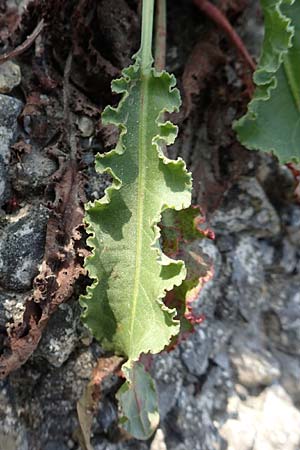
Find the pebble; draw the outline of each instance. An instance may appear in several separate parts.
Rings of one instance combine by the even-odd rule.
[[[50,176],[56,171],[57,167],[56,163],[51,159],[47,157],[37,149],[33,148],[31,152],[23,157],[22,162],[16,164],[15,169],[15,173],[12,177],[12,184],[14,189],[22,194],[27,193],[36,193],[47,186]]]
[[[1,94],[5,94],[10,93],[13,89],[15,87],[19,85],[21,81],[21,71],[19,66],[11,61],[8,61],[0,65],[0,92]]]

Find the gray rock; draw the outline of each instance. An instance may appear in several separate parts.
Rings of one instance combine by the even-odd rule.
[[[10,189],[7,168],[3,160],[1,155],[0,158],[0,208],[6,203],[9,198],[10,194]]]
[[[21,80],[21,74],[20,67],[16,64],[11,61],[8,61],[0,65],[0,93],[2,94],[6,94],[12,91],[12,89],[20,84]]]
[[[240,25],[238,25],[238,32],[246,46],[251,55],[254,55],[257,60],[259,58],[261,46],[263,41],[264,33],[263,19],[261,14],[259,14],[260,11],[255,0],[246,4],[241,17]],[[247,26],[244,26],[245,22],[247,23]]]
[[[286,211],[286,212],[283,217],[286,223],[286,227],[289,239],[293,245],[298,247],[299,249],[300,243],[300,210],[299,206],[291,205]]]
[[[49,442],[55,441],[62,445],[71,439],[72,435],[78,424],[76,412],[76,404],[91,376],[92,369],[96,362],[93,352],[95,345],[78,353],[76,358],[71,358],[60,368],[53,367],[46,363],[44,359],[40,359],[40,365],[33,359],[30,364],[13,373],[10,377],[11,389],[13,389],[14,397],[13,401],[15,406],[17,421],[11,425],[10,430],[16,430],[25,425],[27,433],[28,450],[39,449],[44,449]],[[39,442],[37,445],[35,436],[37,429],[39,434]],[[29,411],[25,418],[23,410]],[[21,447],[15,450],[23,450]],[[42,371],[38,367],[43,367]]]
[[[243,385],[249,388],[251,388],[270,385],[279,378],[281,373],[279,363],[269,351],[263,347],[261,340],[263,336],[258,334],[257,330],[252,332],[241,330],[241,332],[235,334],[232,345],[229,350],[231,361],[236,371],[238,381]]]
[[[280,222],[276,211],[269,201],[261,186],[255,178],[247,178],[245,177],[241,179],[226,192],[221,206],[212,216],[210,222],[212,227],[217,233],[224,234],[240,233],[250,231],[258,237],[265,237],[276,236],[280,231]]]
[[[204,322],[195,328],[195,332],[186,340],[180,345],[181,354],[181,358],[186,368],[191,374],[199,377],[205,373],[209,365],[209,360],[212,359],[222,352],[231,335],[231,330],[219,321],[211,321],[208,317]]]
[[[17,163],[15,167],[15,172],[12,179],[13,188],[18,192],[23,193],[34,193],[46,187],[49,182],[49,178],[55,171],[57,167],[54,161],[50,159],[34,148],[33,148],[31,152],[25,155],[21,163]]]
[[[228,255],[228,262],[231,268],[231,278],[232,282],[228,282],[227,292],[227,296],[236,302],[240,313],[248,320],[259,314],[260,309],[265,303],[268,290],[265,277],[264,265],[271,266],[274,255],[274,249],[265,242],[261,243],[258,239],[245,235],[239,239],[234,251]]]
[[[95,432],[99,432],[108,433],[110,429],[112,429],[118,421],[118,410],[116,405],[112,403],[110,399],[104,397],[100,403],[100,407],[96,416],[96,420],[97,424],[95,428]]]
[[[290,396],[299,409],[300,403],[300,357],[296,358],[293,354],[293,356],[278,351],[274,353],[276,357],[279,362],[281,370],[281,375],[280,382],[283,387]]]
[[[183,382],[183,368],[179,356],[179,347],[173,351],[175,352],[167,353],[165,352],[155,357],[151,371],[156,381],[158,393],[160,417],[162,421],[174,406],[180,393]]]
[[[0,450],[30,450],[27,439],[25,426],[20,421],[12,399],[10,395],[10,385],[6,382],[0,382]]]
[[[23,105],[21,101],[15,98],[6,95],[0,94],[0,155],[6,165],[9,161],[10,155],[10,146],[16,134],[18,125],[17,123],[17,119],[22,109]]]
[[[5,329],[6,322],[6,318],[5,309],[2,300],[1,295],[0,297],[0,332]],[[1,345],[0,347],[1,349]]]
[[[18,323],[22,323],[23,319],[23,315],[25,308],[25,304],[27,293],[14,293],[10,292],[0,291],[0,325],[4,326],[10,322]]]
[[[274,274],[268,288],[269,290],[269,307],[262,313],[264,331],[276,348],[289,354],[300,355],[300,294],[299,290],[300,282],[300,274],[293,275],[289,281],[285,276]]]
[[[0,246],[0,285],[4,288],[11,289],[17,291],[24,291],[30,289],[33,277],[38,273],[38,264],[40,263],[44,253],[44,247],[46,226],[48,215],[48,211],[45,207],[41,207],[20,210],[17,216],[11,216],[11,222],[1,231]]]
[[[219,450],[223,449],[223,441],[217,430],[218,418],[220,412],[220,421],[222,416],[222,411],[226,410],[227,396],[231,388],[228,384],[228,374],[218,367],[210,369],[209,376],[205,377],[205,381],[200,391],[182,389],[178,398],[176,410],[168,418],[164,425],[164,429],[166,444],[168,449],[177,450],[193,449],[200,450],[214,449]]]
[[[78,335],[76,331],[77,326],[80,319],[78,309],[77,307],[77,312],[68,304],[62,304],[51,318],[41,340],[39,347],[36,353],[37,357],[41,356],[47,360],[53,367],[60,367],[69,357],[75,348],[78,341]]]
[[[292,274],[296,270],[297,272],[297,263],[298,265],[300,259],[298,255],[297,248],[288,238],[286,238],[282,240],[282,255],[279,263],[279,267],[281,267],[284,272],[288,274]]]
[[[191,335],[186,341],[181,344],[181,356],[182,360],[186,367],[189,372],[193,375],[199,376],[205,373],[208,367],[209,362],[209,358],[211,354],[212,348],[211,338],[210,334],[206,328],[205,332],[203,328],[199,329],[197,328],[196,332]]]
[[[214,242],[208,239],[202,239],[198,244],[199,251],[198,252],[200,256],[204,259],[211,268],[209,269],[211,277],[202,287],[200,292],[198,298],[193,301],[192,308],[194,316],[197,317],[203,315],[207,318],[213,318],[215,312],[217,297],[219,296],[218,285],[221,272],[222,261],[220,252]]]
[[[228,442],[228,448],[235,450],[298,450],[300,443],[300,413],[294,406],[291,399],[282,387],[278,385],[270,387],[265,390],[257,397],[251,398],[250,396],[246,401],[242,401],[237,397],[232,397],[228,407],[229,419],[224,423],[220,429],[221,436]]]

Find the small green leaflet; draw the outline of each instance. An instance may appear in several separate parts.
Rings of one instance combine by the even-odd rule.
[[[262,150],[276,154],[282,163],[300,159],[300,29],[300,0],[261,0],[265,24],[265,35],[262,52],[257,70],[254,75],[256,89],[253,99],[249,104],[247,114],[237,121],[234,125],[241,143],[250,149]]]
[[[117,108],[107,107],[102,116],[103,123],[116,125],[120,131],[119,141],[115,149],[96,158],[96,169],[101,173],[108,172],[114,180],[103,198],[87,205],[85,219],[89,236],[87,241],[93,252],[86,260],[85,265],[93,284],[87,288],[87,294],[81,297],[81,304],[84,308],[82,319],[104,348],[126,358],[123,370],[128,380],[120,392],[119,399],[134,395],[136,378],[148,390],[144,392],[152,406],[157,402],[155,392],[149,388],[149,375],[141,370],[137,361],[142,353],[159,353],[179,331],[180,323],[175,318],[176,310],[168,308],[163,302],[166,292],[181,284],[187,273],[183,261],[170,259],[162,251],[159,244],[160,232],[159,224],[162,212],[168,208],[179,210],[190,206],[192,182],[183,160],[170,160],[163,155],[164,146],[173,143],[177,134],[177,128],[169,121],[163,121],[164,113],[178,110],[180,103],[179,91],[175,87],[175,77],[165,72],[157,73],[152,66],[151,50],[154,0],[145,0],[143,6],[142,42],[133,65],[123,70],[121,78],[112,82],[112,91],[122,96]],[[128,431],[141,439],[148,438],[157,422],[153,411],[148,411],[148,419],[142,418],[144,432],[141,433],[134,418],[126,416],[126,410],[134,417],[133,407],[127,410],[123,401],[124,422]]]
[[[150,374],[145,371],[143,364],[139,363],[134,363],[132,369],[127,372],[127,381],[122,385],[117,394],[117,398],[121,406],[123,412],[123,416],[120,422],[123,428],[137,439],[148,439],[159,424],[159,416],[157,403],[156,388]]]

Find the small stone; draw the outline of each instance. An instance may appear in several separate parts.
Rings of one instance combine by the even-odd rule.
[[[30,289],[34,277],[38,272],[38,265],[41,261],[44,253],[44,249],[46,226],[48,215],[48,210],[41,206],[37,208],[33,208],[23,211],[19,211],[18,215],[11,217],[11,222],[1,231],[0,244],[0,285],[4,288],[19,291],[24,291]]]
[[[153,440],[150,447],[150,450],[167,450],[167,447],[165,442],[165,438],[163,430],[159,428],[156,432]]]
[[[86,116],[83,116],[79,118],[77,122],[77,125],[81,133],[81,136],[84,137],[90,137],[94,134],[95,128],[93,120]]]
[[[49,178],[55,171],[57,167],[54,161],[45,156],[41,152],[36,149],[32,149],[30,153],[25,155],[21,163],[16,164],[16,169],[15,176],[12,177],[12,184],[14,189],[18,192],[23,194],[26,192],[34,192],[44,188],[49,183]]]
[[[23,103],[19,100],[15,98],[5,95],[0,94],[0,154],[2,157],[5,164],[9,163],[10,155],[10,146],[16,134],[18,125],[17,123],[17,119],[23,107]]]
[[[11,92],[13,88],[19,85],[21,81],[21,71],[19,66],[11,61],[8,61],[0,65],[0,93],[5,94]]]

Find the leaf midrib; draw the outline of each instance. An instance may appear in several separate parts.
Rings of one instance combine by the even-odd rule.
[[[142,228],[144,212],[144,196],[145,174],[145,160],[148,125],[147,116],[149,92],[149,77],[141,72],[141,91],[139,109],[138,147],[138,175],[137,210],[136,249],[134,283],[132,309],[130,331],[130,345],[129,358],[132,354],[132,345],[133,341],[132,339],[136,314],[136,310],[137,306],[140,280],[141,269],[142,241]]]

